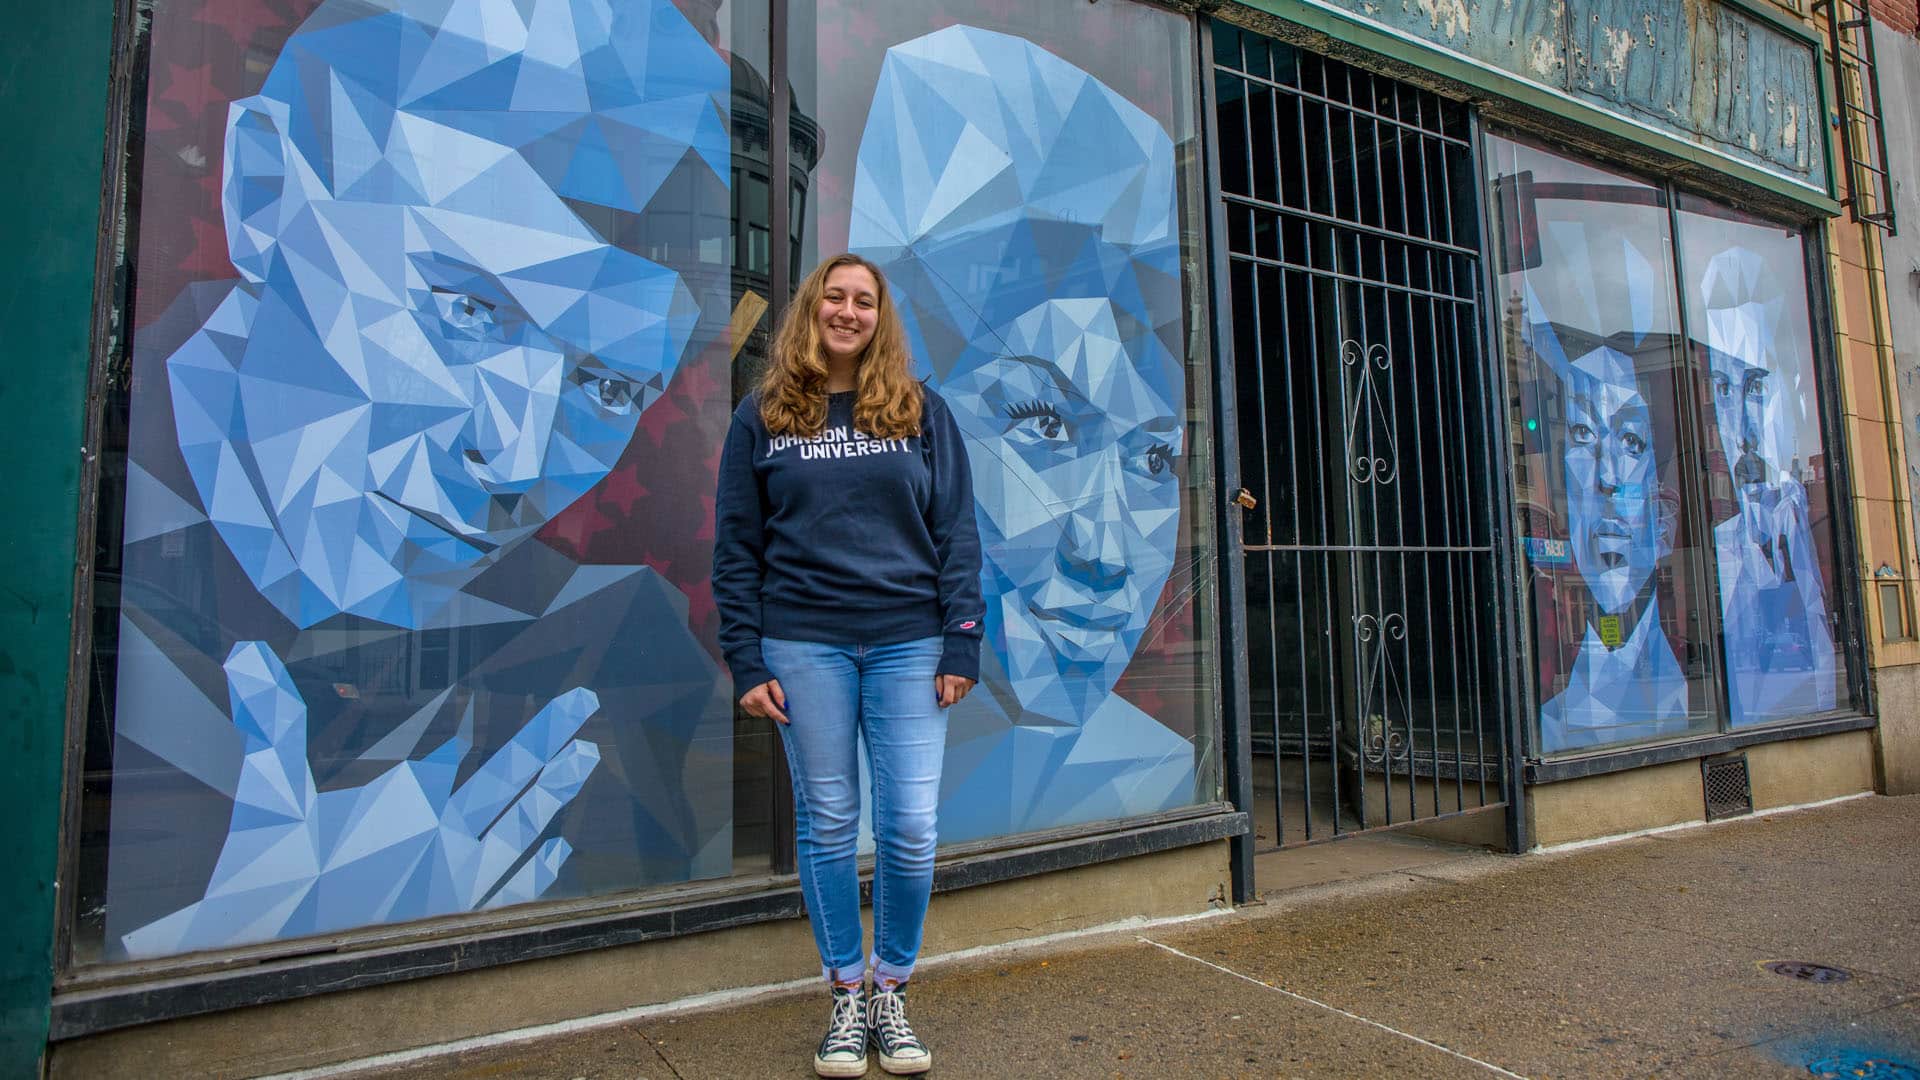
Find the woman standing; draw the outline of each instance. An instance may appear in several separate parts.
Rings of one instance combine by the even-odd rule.
[[[716,508],[715,595],[721,618],[721,643],[745,712],[777,720],[793,778],[798,872],[833,1003],[829,1027],[815,1055],[815,1072],[832,1078],[864,1075],[869,1041],[890,1073],[924,1073],[932,1059],[905,1019],[905,989],[919,951],[931,887],[948,707],[966,695],[977,679],[981,628],[980,555],[967,457],[958,428],[941,397],[912,379],[905,337],[880,270],[862,257],[841,254],[806,277],[776,331],[771,365],[759,388],[736,409],[722,459]],[[862,735],[869,755],[876,850],[872,963],[863,948],[856,855],[861,799],[856,748]]]

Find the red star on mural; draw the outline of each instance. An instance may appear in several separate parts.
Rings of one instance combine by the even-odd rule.
[[[598,502],[602,507],[616,507],[626,516],[631,517],[635,503],[649,495],[648,489],[641,484],[638,469],[633,467],[623,467],[610,473],[597,488]]]
[[[196,115],[214,103],[225,104],[231,96],[223,92],[214,83],[214,63],[210,61],[190,67],[168,62],[166,66],[165,88],[154,97],[160,101],[175,102],[185,107],[191,115]]]
[[[236,273],[230,260],[223,222],[197,217],[189,221],[193,242],[193,250],[182,257],[179,263],[181,270],[197,279],[220,279],[234,277]]]
[[[717,609],[714,600],[710,581],[690,582],[681,587],[688,602],[689,612],[688,625],[711,650],[712,633],[708,628],[709,621],[717,618]]]
[[[637,423],[637,430],[646,436],[652,446],[658,447],[664,444],[672,427],[687,418],[687,413],[680,407],[679,396],[673,388],[669,391],[648,408]]]
[[[216,27],[242,49],[256,44],[276,50],[301,20],[301,16],[290,10],[291,5],[275,0],[204,0],[197,21],[207,27]],[[255,41],[264,31],[271,37],[270,41]]]

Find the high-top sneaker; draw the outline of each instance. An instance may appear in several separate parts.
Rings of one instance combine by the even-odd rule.
[[[894,1074],[916,1074],[928,1071],[932,1063],[930,1052],[913,1031],[908,1022],[905,1011],[905,984],[888,989],[875,988],[868,1002],[867,1020],[870,1039],[877,1051],[882,1068]]]
[[[815,1055],[814,1066],[818,1076],[839,1078],[864,1076],[868,1069],[867,1046],[868,1036],[865,988],[864,983],[851,987],[833,986],[833,1006],[828,1029]]]

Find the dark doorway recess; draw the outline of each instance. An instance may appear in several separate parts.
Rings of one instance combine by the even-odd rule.
[[[1242,477],[1257,502],[1244,519],[1249,698],[1255,758],[1255,809],[1260,848],[1270,849],[1499,805],[1509,754],[1500,704],[1499,593],[1493,541],[1497,499],[1491,473],[1473,126],[1467,107],[1424,90],[1216,22],[1213,57]]]

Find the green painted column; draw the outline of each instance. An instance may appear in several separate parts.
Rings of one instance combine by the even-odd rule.
[[[6,254],[5,276],[0,279],[0,326],[6,327],[0,383],[0,456],[9,497],[0,546],[0,817],[0,1070],[0,1078],[36,1075],[47,1032],[53,958],[56,865],[60,825],[76,531],[113,13],[111,0],[64,0],[60,3],[12,5],[0,43],[0,88],[10,149],[0,175],[0,251]]]

